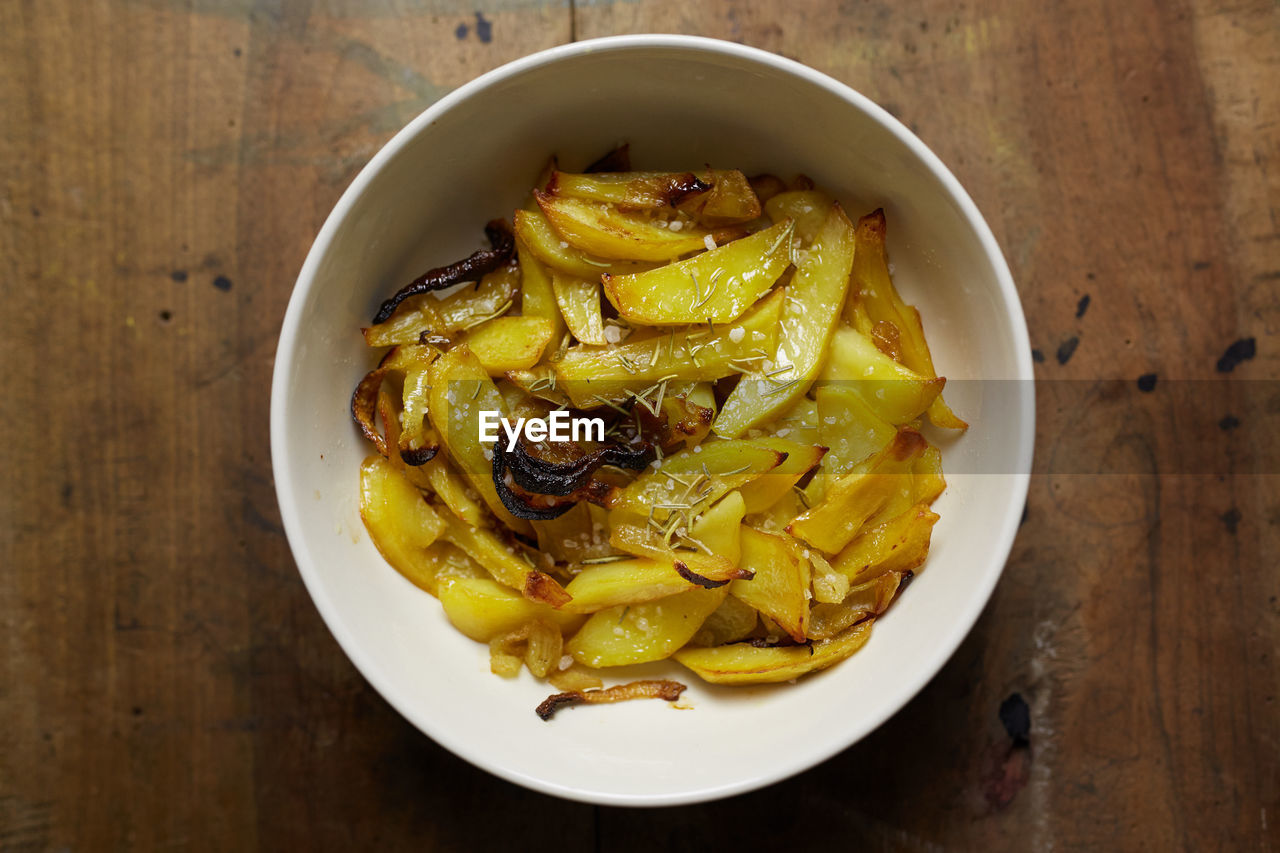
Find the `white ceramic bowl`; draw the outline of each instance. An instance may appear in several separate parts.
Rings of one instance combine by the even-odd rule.
[[[902,707],[946,662],[978,617],[1006,562],[1024,504],[1033,443],[1032,367],[1024,319],[1008,268],[986,223],[956,179],[918,139],[881,108],[839,82],[792,61],[736,44],[690,37],[646,35],[601,39],[551,49],[498,68],[443,98],[396,135],[355,179],[325,223],[301,270],[284,322],[273,376],[271,427],[274,472],[284,526],[303,579],[325,621],[355,665],[395,708],[435,741],[467,760],[512,782],[563,797],[604,804],[665,805],[718,798],[773,783],[820,762],[857,741]],[[633,672],[672,674],[688,684],[693,711],[650,700],[566,711],[547,724],[532,711],[549,690],[526,675],[511,682],[489,674],[487,650],[450,627],[437,601],[406,582],[381,559],[362,528],[357,505],[358,464],[369,451],[351,423],[347,406],[353,386],[375,360],[358,333],[381,300],[417,274],[482,246],[481,224],[516,209],[551,152],[570,168],[585,164],[620,140],[630,141],[637,168],[691,168],[705,163],[787,176],[802,171],[843,200],[851,214],[885,206],[896,280],[905,297],[920,306],[940,372],[951,378],[1024,382],[953,382],[948,399],[974,427],[943,450],[950,487],[935,507],[941,514],[926,569],[875,628],[869,644],[851,659],[794,685],[734,689],[709,687],[673,663],[650,664]]]

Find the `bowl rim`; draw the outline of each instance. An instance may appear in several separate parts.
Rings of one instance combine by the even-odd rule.
[[[536,68],[584,54],[654,48],[707,52],[766,66],[828,91],[880,124],[910,150],[941,184],[974,230],[995,274],[1014,340],[1016,379],[1029,381],[1021,401],[1021,425],[1014,467],[1012,505],[1026,504],[1035,434],[1034,373],[1025,316],[1009,267],[988,224],[958,180],[925,143],[886,110],[845,83],[801,63],[758,48],[707,37],[667,34],[632,34],[584,40],[556,46],[508,62],[469,81],[427,107],[378,150],[341,195],[310,248],[291,293],[276,350],[270,402],[270,446],[277,501],[290,550],[306,588],[323,621],[357,670],[398,713],[445,749],[497,777],[544,794],[599,805],[656,807],[704,802],[743,793],[777,783],[825,761],[861,740],[909,703],[952,657],[987,605],[1007,562],[1022,517],[1019,512],[1008,512],[992,541],[991,560],[995,568],[976,583],[981,593],[935,646],[936,652],[915,677],[896,688],[895,700],[882,705],[884,710],[780,764],[764,768],[754,775],[705,789],[651,794],[627,794],[579,788],[518,773],[434,725],[434,721],[415,712],[405,697],[348,630],[336,604],[326,594],[314,568],[311,550],[303,535],[300,509],[290,493],[293,474],[286,447],[288,381],[294,367],[302,316],[322,260],[359,197],[408,142],[457,105],[491,87]]]

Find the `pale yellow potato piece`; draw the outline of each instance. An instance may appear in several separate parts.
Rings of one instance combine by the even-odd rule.
[[[745,503],[745,512],[749,514],[766,511],[791,490],[803,476],[822,463],[826,449],[821,446],[799,444],[788,439],[772,438],[750,439],[758,445],[787,453],[787,458],[775,468],[746,484],[740,490]]]
[[[659,262],[670,261],[682,255],[705,248],[705,238],[710,235],[717,243],[726,242],[741,231],[728,229],[710,230],[693,223],[686,223],[679,229],[657,225],[657,221],[643,215],[624,212],[611,205],[570,198],[559,198],[536,192],[535,196],[544,215],[564,241],[583,252],[606,259]]]
[[[941,453],[937,447],[929,446],[912,466],[913,482],[912,502],[930,505],[942,494],[947,485],[943,475]]]
[[[444,446],[459,470],[495,516],[510,529],[528,535],[533,533],[527,522],[512,515],[499,500],[492,479],[492,462],[479,440],[479,413],[485,410],[505,412],[505,405],[501,394],[490,378],[488,373],[466,344],[458,344],[447,351],[432,364],[430,376],[430,419]]]
[[[798,642],[804,639],[809,607],[808,596],[810,578],[808,562],[797,558],[792,547],[783,536],[761,532],[750,527],[741,526],[741,567],[755,573],[751,580],[734,580],[728,588],[731,594],[775,621],[778,626]]]
[[[511,631],[532,620],[542,620],[557,626],[564,632],[574,632],[584,621],[582,616],[557,610],[539,602],[531,601],[490,578],[453,578],[441,582],[438,595],[447,617],[457,629],[473,640],[485,642]]]
[[[779,193],[768,200],[765,204],[765,212],[775,224],[790,220],[795,223],[795,235],[800,238],[803,245],[811,244],[821,229],[824,221],[833,203],[833,198],[820,190],[799,190]]]
[[[781,223],[752,235],[674,263],[646,272],[623,276],[601,276],[606,295],[622,317],[633,323],[649,325],[679,325],[708,322],[720,323],[734,321],[770,289],[791,262],[790,224]]]
[[[846,303],[846,316],[851,325],[889,323],[896,329],[903,363],[921,376],[932,379],[936,374],[919,312],[915,307],[905,304],[894,287],[888,267],[885,245],[886,221],[882,208],[858,220],[856,231],[856,258],[851,272],[855,297]],[[965,429],[968,425],[952,411],[939,394],[928,407],[929,418],[936,426],[954,429]]]
[[[493,578],[508,587],[517,590],[527,598],[556,607],[561,607],[569,601],[569,596],[555,579],[544,573],[535,570],[517,554],[490,529],[481,527],[472,527],[453,518],[447,518],[443,538],[457,546],[488,571]]]
[[[727,560],[734,566],[740,566],[741,554],[740,525],[747,509],[740,491],[731,491],[717,503],[694,520],[690,533],[692,537],[707,546],[711,553]],[[744,488],[752,484],[748,483]]]
[[[759,615],[755,609],[730,594],[705,621],[690,643],[700,646],[716,646],[739,641],[751,635],[759,623]]]
[[[554,294],[564,321],[575,338],[582,343],[602,346],[608,343],[604,335],[604,328],[600,305],[600,286],[598,280],[578,278],[557,272],[552,277]]]
[[[824,470],[837,477],[844,475],[856,465],[880,450],[891,441],[896,433],[894,425],[880,417],[867,403],[862,394],[848,383],[821,384],[814,391],[817,411],[819,442],[830,449],[824,459]]]
[[[707,617],[716,609],[727,594],[726,588],[715,589],[694,588],[676,595],[639,604],[613,607],[593,614],[567,644],[566,650],[578,662],[591,667],[621,666],[665,659],[689,642]]]
[[[730,375],[772,353],[776,345],[778,322],[784,296],[780,289],[763,299],[735,323],[715,325],[714,331],[705,326],[676,331],[643,340],[630,340],[617,346],[603,347],[582,346],[570,348],[555,366],[559,389],[567,393],[577,408],[600,407],[600,400],[621,400],[650,387],[662,380],[695,382],[712,381]]]
[[[926,411],[937,397],[945,384],[945,378],[929,378],[918,374],[881,352],[868,337],[847,326],[841,326],[834,333],[826,363],[821,374],[822,381],[836,387],[842,386],[857,393],[877,417],[895,426],[910,423]]]
[[[544,185],[549,195],[606,203],[633,209],[653,209],[669,207],[691,193],[708,191],[704,189],[698,191],[699,181],[693,172],[607,172],[578,174],[555,171]]]
[[[932,529],[940,517],[921,502],[904,513],[860,534],[832,562],[833,568],[848,578],[852,584],[862,584],[886,572],[912,570],[923,564],[928,555]]]
[[[707,648],[688,648],[675,653],[674,658],[707,682],[719,684],[746,684],[783,682],[829,667],[850,656],[863,646],[870,637],[873,619],[867,619],[834,638],[807,646],[760,648],[744,643]]]
[[[708,504],[757,477],[776,468],[785,458],[784,452],[745,440],[710,442],[665,458],[657,469],[648,468],[614,497],[613,511],[626,511],[642,517],[652,516],[659,523],[666,521],[673,510],[682,505],[698,506]]]
[[[413,583],[429,591],[433,588],[437,569],[434,558],[427,550],[445,531],[445,522],[426,501],[420,491],[386,459],[379,455],[371,455],[362,463],[360,481],[360,515],[376,548],[393,567]]]
[[[882,451],[844,477],[831,484],[823,501],[798,517],[787,526],[788,532],[829,554],[837,553],[855,537],[864,525],[893,500],[909,500],[911,496],[911,466],[928,445],[919,433],[904,427]]]
[[[517,237],[541,263],[552,270],[585,279],[597,279],[602,273],[627,274],[652,268],[655,264],[611,260],[593,256],[576,248],[563,239],[540,210],[517,210],[514,214],[514,229]]]
[[[839,317],[838,307],[844,303],[853,257],[853,227],[838,204],[833,204],[812,247],[800,261],[793,279],[786,289],[788,296],[782,312],[779,342],[772,369],[754,370],[743,377],[725,402],[712,429],[723,437],[736,438],[753,426],[772,419],[793,406],[806,392],[817,376]]]
[[[579,613],[591,613],[619,605],[636,604],[670,596],[690,589],[695,585],[678,573],[672,562],[641,558],[635,558],[588,566],[566,586],[566,590],[574,599],[564,608]]]
[[[509,371],[529,369],[537,364],[554,333],[554,324],[546,318],[531,316],[502,316],[489,321],[467,333],[463,340],[490,376],[503,376]]]
[[[551,322],[552,326],[551,341],[558,343],[566,328],[556,300],[552,284],[551,273],[522,240],[516,239],[516,249],[521,276],[521,314],[528,317],[540,317]]]

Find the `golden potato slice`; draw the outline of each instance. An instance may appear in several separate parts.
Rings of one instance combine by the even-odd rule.
[[[441,536],[458,547],[488,571],[493,578],[510,588],[518,591],[530,600],[547,604],[553,607],[563,607],[571,598],[555,578],[536,570],[488,528],[470,526],[453,518],[446,518],[446,526]]]
[[[633,323],[652,325],[680,325],[706,322],[723,323],[735,320],[767,293],[791,262],[790,223],[780,224],[687,259],[646,272],[622,276],[601,276],[606,295],[622,317]]]
[[[448,337],[503,313],[513,304],[520,278],[519,268],[512,264],[500,268],[486,275],[474,286],[459,286],[440,299],[434,292],[410,297],[399,306],[390,320],[363,330],[366,343],[371,346],[418,344],[423,334]]]
[[[943,475],[941,453],[937,447],[929,446],[912,466],[913,480],[913,502],[931,505],[942,493],[947,486]]]
[[[623,212],[614,206],[570,198],[558,198],[536,191],[535,196],[542,212],[563,241],[583,252],[605,259],[658,262],[670,261],[682,255],[705,248],[705,240],[709,235],[718,245],[741,235],[741,230],[730,228],[713,230],[677,219],[670,223],[638,214]]]
[[[558,342],[563,335],[565,326],[553,289],[550,271],[532,252],[522,240],[516,239],[516,249],[520,272],[521,314],[527,317],[540,317],[552,323],[551,341]]]
[[[826,452],[826,447],[800,444],[788,439],[774,438],[750,439],[761,446],[787,453],[787,458],[779,465],[767,473],[742,486],[740,490],[745,503],[745,510],[747,514],[765,511],[793,489],[800,479],[820,464]]]
[[[467,333],[463,339],[488,374],[492,376],[503,376],[509,371],[529,369],[538,363],[554,332],[554,324],[546,318],[533,316],[505,316],[493,319]]]
[[[895,426],[881,417],[868,405],[864,396],[853,384],[840,383],[818,385],[814,391],[817,409],[819,441],[830,450],[824,458],[824,470],[837,477],[842,476],[856,465],[880,450],[890,442],[896,433]]]
[[[863,311],[873,327],[882,321],[896,328],[903,364],[926,378],[934,378],[936,374],[918,309],[904,303],[893,284],[888,268],[885,246],[886,222],[883,210],[878,209],[859,220],[856,231],[856,256],[852,271],[853,285],[858,297],[846,303],[846,316],[851,325],[857,326],[856,314]],[[968,425],[951,410],[939,395],[931,402],[928,411],[931,422],[940,427],[964,430]]]
[[[547,268],[581,278],[593,280],[603,273],[618,274],[628,274],[652,268],[654,264],[629,261],[616,261],[597,257],[580,250],[563,239],[540,209],[530,210],[519,210],[514,213],[514,228],[518,241],[523,242],[534,257]]]
[[[710,442],[663,459],[657,469],[649,468],[615,496],[613,506],[614,511],[622,510],[663,523],[675,512],[707,504],[740,487],[759,476],[776,468],[786,459],[786,453],[757,443],[744,440]]]
[[[932,529],[940,517],[928,509],[927,504],[921,503],[904,513],[860,534],[832,561],[833,568],[848,578],[852,584],[862,584],[886,572],[912,570],[923,564],[928,555]]]
[[[910,423],[927,410],[945,385],[945,379],[920,375],[881,352],[869,338],[847,326],[840,326],[832,336],[830,348],[821,376],[823,381],[834,386],[844,386],[859,394],[870,410],[879,418],[895,426]]]
[[[571,612],[591,613],[620,605],[637,604],[677,594],[692,589],[696,585],[678,573],[672,562],[641,558],[634,558],[585,567],[565,588],[574,599],[564,607]]]
[[[719,684],[748,684],[790,681],[807,673],[824,669],[850,656],[863,646],[870,637],[873,620],[869,619],[851,627],[837,637],[808,645],[784,647],[757,647],[747,643],[738,643],[711,648],[688,648],[675,653],[674,658],[707,682]]]
[[[723,437],[736,438],[750,428],[788,409],[805,394],[817,375],[838,320],[836,307],[843,304],[849,281],[849,272],[853,259],[853,226],[836,203],[831,208],[814,244],[800,261],[793,282],[786,288],[788,296],[782,312],[780,340],[774,358],[743,377],[725,402],[712,429]]]
[[[557,272],[552,275],[553,288],[559,309],[569,330],[578,341],[587,344],[603,346],[607,344],[600,305],[600,286],[598,280],[578,278]]]
[[[753,633],[759,623],[759,615],[754,608],[730,594],[711,615],[707,617],[702,626],[690,642],[699,646],[717,646],[740,641]]]
[[[426,484],[458,519],[471,526],[481,526],[487,523],[483,506],[469,493],[467,485],[448,461],[445,454],[440,453],[417,469],[425,476]]]
[[[740,529],[742,520],[747,510],[745,502],[740,491],[731,491],[713,506],[694,519],[690,533],[692,538],[705,545],[711,553],[727,560],[734,566],[739,566],[741,554]]]
[[[663,381],[713,381],[731,375],[773,353],[777,340],[778,320],[785,295],[779,290],[764,298],[735,323],[716,325],[713,329],[705,326],[676,331],[643,340],[630,340],[616,347],[571,347],[555,365],[559,388],[569,395],[576,407],[600,407],[602,401],[623,400]]]
[[[421,493],[386,459],[379,455],[371,455],[362,463],[360,482],[360,515],[376,548],[393,567],[413,583],[429,591],[434,588],[437,566],[432,556],[427,550],[445,531],[445,522],[426,501]]]
[[[491,512],[511,530],[532,536],[532,529],[527,522],[512,515],[499,500],[492,478],[491,450],[481,445],[479,438],[479,418],[482,410],[506,412],[502,396],[485,369],[466,344],[458,344],[447,351],[432,364],[430,379],[430,419],[456,467],[480,496]]]
[[[691,196],[677,204],[681,210],[692,215],[704,225],[713,226],[734,223],[744,223],[759,218],[762,213],[761,203],[751,183],[742,172],[735,170],[718,170],[706,169],[695,173],[699,179],[713,186],[708,193]]]
[[[645,517],[618,509],[609,515],[610,543],[618,551],[666,564],[688,581],[704,586],[716,586],[743,575],[738,568],[727,556],[698,550],[687,534],[688,514],[681,512],[666,525],[646,521]]]
[[[490,578],[456,578],[441,582],[438,594],[448,620],[462,633],[474,640],[487,643],[494,638],[510,632],[531,621],[543,620],[567,632],[575,631],[584,621],[582,616],[556,610],[542,603],[531,601]]]
[[[911,492],[910,468],[927,446],[923,437],[914,430],[904,427],[882,451],[849,474],[831,484],[823,501],[794,520],[787,527],[788,532],[827,553],[836,554],[855,537],[864,524],[902,491],[909,499]]]
[[[775,195],[765,203],[765,212],[773,222],[779,223],[789,220],[795,223],[795,234],[805,246],[812,244],[822,227],[824,221],[834,202],[830,196],[819,190],[784,191]]]
[[[710,184],[701,180],[691,172],[602,172],[579,174],[556,171],[544,185],[548,195],[612,204],[624,209],[655,209],[674,206],[688,195],[706,193],[710,188]]]
[[[726,588],[715,589],[695,588],[673,596],[639,604],[614,607],[594,613],[567,644],[567,651],[580,663],[594,668],[642,663],[667,658],[687,643],[699,629],[706,618],[716,609],[727,594]]]
[[[749,580],[735,580],[729,587],[730,594],[772,619],[798,643],[804,640],[809,607],[809,566],[807,561],[797,558],[791,546],[784,537],[759,531],[744,525],[741,529],[741,567],[754,572],[754,577]]]

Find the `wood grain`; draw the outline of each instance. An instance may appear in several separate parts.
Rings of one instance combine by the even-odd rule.
[[[1,364],[0,489],[0,849],[500,849],[516,839],[527,849],[754,848],[760,843],[906,849],[1270,849],[1280,845],[1279,470],[1246,467],[1274,447],[1275,383],[1280,371],[1280,9],[1270,2],[927,2],[496,2],[483,10],[442,0],[275,2],[25,0],[0,5]],[[637,812],[564,803],[491,779],[422,737],[375,695],[334,644],[302,587],[281,533],[269,471],[266,406],[275,336],[301,259],[338,194],[381,143],[430,102],[484,70],[572,37],[671,30],[734,39],[794,57],[847,82],[895,112],[949,164],[983,210],[1009,258],[1039,353],[1038,459],[1098,457],[1100,475],[1041,467],[1010,566],[977,628],[930,687],[873,736],[785,785],[707,806]],[[1239,417],[1239,426],[1207,435],[1193,430],[1186,406]],[[1254,337],[1257,354],[1225,377],[1215,366],[1229,344]],[[1211,469],[1179,466],[1180,452],[1205,442],[1224,448]],[[1155,373],[1156,391],[1117,396],[1105,389]]]

